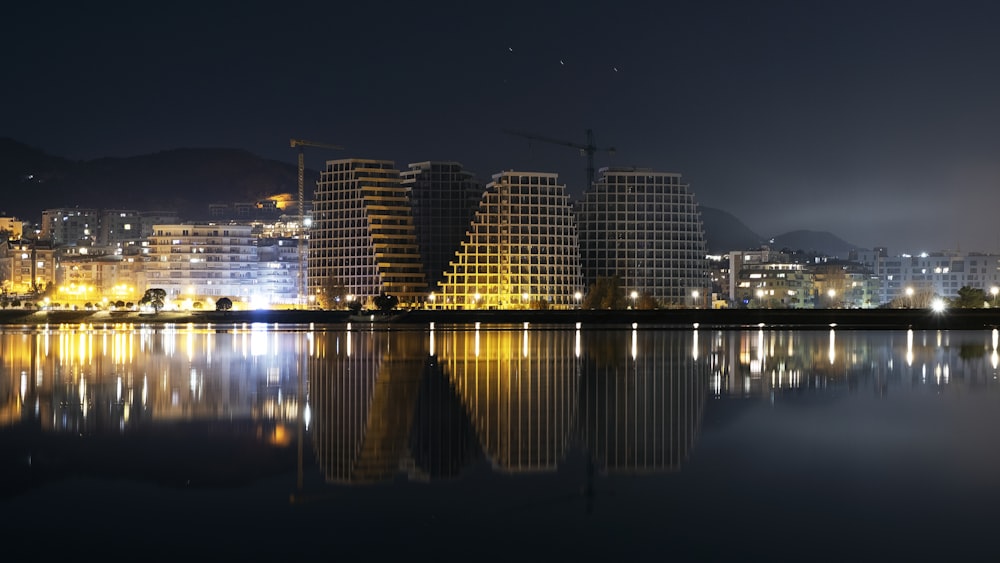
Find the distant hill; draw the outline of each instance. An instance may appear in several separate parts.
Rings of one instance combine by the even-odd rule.
[[[859,248],[858,246],[845,241],[834,235],[825,231],[797,230],[774,237],[768,244],[773,249],[782,249],[787,248],[794,251],[816,252],[828,256],[836,256],[845,259],[851,251]]]
[[[718,209],[704,206],[700,206],[701,215],[706,237],[707,247],[710,254],[723,254],[733,250],[743,250],[756,249],[765,243],[764,239],[749,228],[737,218],[728,212]]]
[[[0,201],[0,212],[37,222],[43,209],[62,207],[122,208],[153,211],[164,210],[176,211],[183,218],[198,219],[207,217],[209,203],[254,202],[271,195],[286,193],[298,194],[297,169],[295,165],[261,158],[241,149],[179,149],[126,158],[104,158],[87,161],[73,161],[49,155],[40,150],[6,139],[0,139],[0,191],[13,195]],[[305,182],[308,195],[318,176],[316,171],[307,171]]]
[[[207,219],[209,203],[253,202],[279,194],[297,194],[297,169],[295,165],[258,157],[244,150],[217,148],[184,148],[125,158],[104,158],[87,161],[75,161],[56,156],[8,138],[0,138],[0,214],[14,216],[27,221],[39,221],[42,210],[63,207],[110,209],[119,208],[149,211],[174,211],[185,220]],[[854,246],[827,232],[797,231],[777,236],[770,242],[747,227],[742,221],[726,211],[702,206],[701,211],[709,253],[723,254],[731,250],[755,249],[765,244],[777,249],[803,250],[839,256],[846,255]],[[310,197],[319,173],[307,169],[305,180],[306,196]]]

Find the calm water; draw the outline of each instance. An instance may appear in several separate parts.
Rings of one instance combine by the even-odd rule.
[[[391,330],[364,324],[351,326],[76,326],[0,329],[0,526],[5,561],[72,555],[160,560],[219,558],[244,560],[437,558],[470,560],[603,559],[630,560],[993,560],[1000,501],[1000,390],[996,332],[718,331],[552,327],[429,327]]]

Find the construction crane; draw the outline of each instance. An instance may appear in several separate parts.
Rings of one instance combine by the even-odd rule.
[[[530,140],[535,140],[579,149],[581,155],[587,157],[587,185],[585,189],[589,189],[593,185],[594,179],[594,154],[599,151],[606,152],[614,156],[615,151],[614,147],[602,148],[597,147],[594,142],[593,133],[592,129],[586,129],[586,143],[582,144],[563,140],[550,138],[520,131],[510,130],[504,130],[505,133],[526,138]]]
[[[306,290],[305,286],[306,280],[305,249],[303,243],[306,232],[304,221],[304,150],[305,146],[338,150],[343,150],[342,146],[299,139],[290,139],[290,148],[298,148],[298,193],[299,233],[297,249],[299,261],[298,276],[298,300],[306,300]]]

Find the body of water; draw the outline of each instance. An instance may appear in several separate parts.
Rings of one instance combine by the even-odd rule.
[[[570,558],[633,560],[990,560],[1000,493],[1000,393],[997,331],[707,330],[619,329],[581,325],[470,325],[390,327],[362,322],[354,325],[84,325],[0,328],[0,522],[5,552],[17,561],[84,554],[154,560],[201,559],[245,560],[425,558],[507,560]]]

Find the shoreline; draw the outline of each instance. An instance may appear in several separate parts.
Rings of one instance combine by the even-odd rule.
[[[73,324],[228,324],[261,323],[287,325],[366,323],[405,326],[437,324],[442,326],[482,324],[499,326],[524,324],[562,326],[579,323],[609,328],[629,328],[634,323],[650,328],[673,329],[689,329],[695,326],[705,329],[745,329],[749,328],[822,329],[833,328],[879,330],[929,329],[940,330],[982,330],[1000,327],[1000,308],[994,309],[953,309],[938,313],[925,309],[828,309],[806,310],[748,309],[571,310],[548,311],[536,310],[462,310],[458,311],[428,310],[394,311],[388,315],[366,312],[355,315],[348,311],[294,310],[215,311],[142,313],[137,312],[0,310],[0,326],[23,325],[27,326]]]

